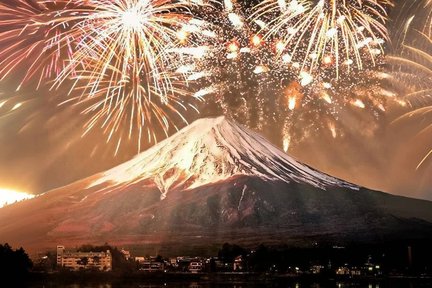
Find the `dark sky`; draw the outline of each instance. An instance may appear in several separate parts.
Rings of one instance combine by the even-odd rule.
[[[131,158],[136,154],[135,139],[123,142],[121,152],[114,158],[115,143],[106,143],[106,138],[100,130],[95,129],[87,136],[81,138],[85,116],[81,115],[79,107],[72,109],[68,107],[60,107],[56,105],[66,98],[66,91],[57,91],[56,95],[44,88],[35,91],[31,85],[15,93],[16,83],[12,78],[0,82],[0,104],[5,98],[7,102],[0,106],[0,188],[9,188],[37,194],[72,182],[110,168]],[[432,159],[416,170],[417,163],[432,149],[432,132],[417,134],[432,122],[432,116],[415,117],[395,123],[391,122],[402,112],[394,108],[381,120],[379,131],[368,136],[357,133],[348,133],[345,137],[334,139],[330,136],[324,138],[322,135],[312,136],[293,148],[290,152],[297,159],[330,174],[363,186],[406,196],[432,200]],[[397,33],[396,24],[400,10],[392,11],[393,31]],[[281,144],[269,130],[265,133],[276,146]],[[364,123],[347,123],[346,125],[356,125],[358,129],[365,129]],[[200,115],[192,115],[190,119],[196,118]],[[18,103],[22,103],[21,107],[14,107]]]

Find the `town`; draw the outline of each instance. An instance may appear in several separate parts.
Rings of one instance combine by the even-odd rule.
[[[432,269],[431,250],[428,243],[417,243],[412,246],[397,244],[376,247],[367,245],[363,246],[347,247],[335,245],[331,246],[306,248],[270,247],[260,245],[254,249],[247,249],[238,245],[225,243],[214,256],[193,256],[181,255],[166,257],[159,255],[141,255],[122,248],[113,247],[107,244],[100,246],[84,245],[75,249],[69,249],[62,245],[58,245],[55,252],[42,253],[33,260],[33,271],[52,273],[69,272],[134,273],[138,275],[196,275],[202,275],[213,273],[236,275],[268,275],[297,278],[305,277],[346,278],[369,278],[402,277],[406,276],[415,277],[430,277]]]
[[[232,257],[201,257],[179,256],[165,259],[160,256],[138,256],[132,257],[130,251],[121,248],[120,252],[124,261],[136,264],[136,270],[144,272],[175,272],[192,273],[215,272],[247,272],[251,270],[246,259],[256,251],[251,251],[245,258],[242,254]],[[69,251],[65,250],[65,246],[57,245],[56,262],[56,270],[81,271],[112,271],[113,263],[112,265],[113,258],[109,249],[104,252],[95,252]],[[331,261],[327,266],[321,265],[310,265],[307,270],[301,269],[297,266],[288,268],[285,273],[292,276],[304,274],[320,274],[330,270],[337,275],[354,277],[357,276],[381,276],[383,273],[379,264],[373,263],[370,255],[367,262],[360,266],[351,266],[347,264],[337,267],[332,270]],[[277,266],[273,264],[268,272],[279,273]],[[49,258],[45,255],[38,264],[40,265]],[[224,248],[227,249],[238,247],[226,244]]]
[[[30,258],[23,248],[14,249],[8,244],[0,245],[0,276],[9,281],[21,283],[61,283],[68,284],[80,282],[103,283],[116,283],[124,281],[158,283],[214,283],[272,283],[276,281],[280,283],[320,283],[324,281],[335,281],[339,283],[389,283],[403,281],[430,281],[432,277],[432,261],[430,243],[420,241],[416,243],[385,243],[378,245],[363,245],[347,246],[318,244],[313,247],[294,248],[289,246],[267,246],[262,244],[252,249],[233,244],[225,243],[213,255],[197,256],[198,252],[191,256],[183,255],[171,255],[167,257],[159,255],[143,255],[137,247],[120,248],[107,244],[98,246],[86,245],[71,248],[61,243],[49,251],[38,253]]]

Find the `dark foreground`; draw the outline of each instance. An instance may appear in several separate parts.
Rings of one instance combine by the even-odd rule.
[[[376,288],[421,288],[432,287],[432,278],[428,277],[399,277],[395,276],[379,278],[336,278],[314,277],[298,277],[275,275],[265,275],[233,273],[171,274],[162,274],[158,275],[152,274],[133,274],[129,275],[101,274],[97,277],[93,274],[67,274],[55,273],[53,274],[33,274],[25,281],[11,285],[0,280],[0,287],[41,288],[158,288],[167,287],[190,288],[251,288],[260,287],[283,288]]]

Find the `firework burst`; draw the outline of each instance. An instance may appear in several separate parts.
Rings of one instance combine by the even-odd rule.
[[[197,73],[192,69],[186,72],[178,69],[193,60],[194,56],[185,52],[198,49],[190,39],[192,34],[201,34],[204,22],[193,17],[189,9],[196,4],[190,1],[155,0],[151,1],[137,0],[122,0],[116,1],[92,0],[86,2],[87,7],[78,11],[69,21],[78,22],[73,31],[82,35],[70,63],[56,79],[56,86],[62,84],[65,79],[72,78],[76,81],[71,90],[72,95],[82,90],[80,97],[74,97],[82,103],[94,103],[85,112],[95,113],[86,128],[91,128],[103,117],[102,125],[107,131],[110,139],[123,123],[124,119],[129,118],[129,138],[134,131],[139,133],[139,147],[143,130],[147,131],[149,141],[158,139],[154,128],[159,125],[167,136],[171,125],[177,130],[177,126],[168,115],[171,111],[187,124],[185,117],[176,108],[194,107],[183,103],[188,98],[193,99],[188,87],[193,80],[189,74]]]
[[[256,6],[253,18],[255,22],[264,20],[267,24],[261,29],[266,38],[278,38],[279,51],[281,55],[285,54],[300,65],[301,71],[306,71],[311,74],[318,70],[320,74],[325,73],[334,78],[339,78],[342,72],[374,66],[383,51],[383,45],[388,38],[387,31],[385,24],[387,17],[386,7],[393,3],[389,0],[294,0],[290,1],[280,0],[265,0]]]
[[[77,66],[82,66],[87,70],[92,70],[97,75],[104,75],[104,71],[111,65],[117,68],[119,73],[127,77],[132,66],[137,64],[144,67],[148,71],[154,73],[163,72],[165,68],[173,59],[172,55],[168,52],[171,48],[187,43],[188,33],[183,28],[193,18],[188,9],[192,2],[165,0],[120,0],[116,1],[96,0],[87,0],[82,8],[70,11],[72,15],[64,20],[67,21],[78,22],[71,31],[80,39],[70,65],[58,76],[57,83],[60,83],[72,73]],[[91,64],[85,62],[90,58]],[[98,91],[97,86],[92,89]],[[94,59],[99,59],[95,63]]]
[[[129,139],[135,133],[139,134],[138,138],[141,142],[142,133],[147,132],[149,141],[157,140],[156,126],[161,126],[166,136],[170,127],[177,129],[177,125],[168,114],[176,115],[185,123],[184,107],[194,107],[185,102],[194,100],[190,85],[199,72],[192,69],[183,72],[180,68],[186,65],[192,66],[193,59],[197,57],[192,51],[199,49],[191,39],[198,35],[206,37],[210,32],[203,29],[205,22],[192,16],[191,9],[208,5],[200,1],[150,0],[87,0],[67,1],[44,0],[33,3],[25,0],[20,0],[20,6],[8,6],[4,4],[0,5],[2,42],[8,48],[0,53],[2,67],[0,72],[3,77],[23,69],[27,71],[20,85],[34,76],[39,74],[39,84],[48,79],[52,79],[51,89],[55,90],[70,84],[69,93],[70,100],[63,103],[78,102],[85,112],[90,114],[91,119],[86,126],[87,131],[99,123],[107,133],[110,140],[120,130],[128,130]],[[128,117],[128,129],[119,129],[123,124]]]

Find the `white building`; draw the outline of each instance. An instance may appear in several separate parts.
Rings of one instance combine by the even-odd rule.
[[[165,266],[163,261],[162,260],[158,260],[156,256],[151,256],[147,258],[145,257],[135,257],[135,261],[138,262],[139,268],[140,271],[149,272],[153,272],[164,271]]]
[[[64,246],[59,245],[57,248],[57,266],[66,268],[74,271],[85,270],[112,271],[112,257],[110,251],[108,250],[105,252],[72,252],[66,251]]]
[[[194,273],[198,273],[203,271],[203,262],[199,260],[194,260],[192,261],[191,261],[188,268],[189,272]]]

